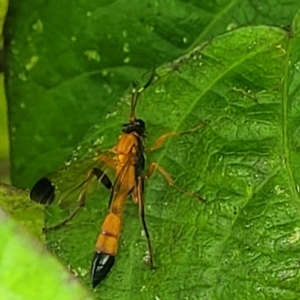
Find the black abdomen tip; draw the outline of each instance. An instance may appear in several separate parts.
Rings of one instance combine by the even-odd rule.
[[[49,179],[45,178],[42,178],[38,181],[36,183],[30,191],[30,199],[34,201],[44,205],[51,204],[53,201],[55,197],[55,188]]]
[[[91,273],[91,281],[94,289],[103,279],[104,279],[111,269],[114,263],[115,259],[115,257],[105,253],[101,253],[95,252],[92,262]]]

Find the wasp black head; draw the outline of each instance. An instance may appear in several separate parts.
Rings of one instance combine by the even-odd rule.
[[[146,126],[145,128],[145,123],[144,121],[140,119],[137,119],[129,123],[125,124],[123,124],[122,131],[129,134],[130,133],[135,132],[140,136],[145,136]]]

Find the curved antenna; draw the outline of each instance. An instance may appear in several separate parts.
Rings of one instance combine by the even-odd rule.
[[[138,89],[137,90],[137,86],[136,82],[132,81],[132,85],[133,87],[132,91],[131,106],[130,116],[129,120],[130,122],[134,122],[136,120],[135,113],[135,108],[140,95],[152,82],[154,78],[155,74],[155,71],[153,67],[151,70],[151,74],[149,79],[145,85]]]

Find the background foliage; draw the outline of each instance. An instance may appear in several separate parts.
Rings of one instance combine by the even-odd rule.
[[[130,202],[126,208],[121,244],[116,266],[98,290],[100,299],[235,299],[298,299],[299,207],[298,183],[299,113],[299,15],[294,16],[300,6],[297,1],[269,1],[262,3],[258,1],[210,1],[208,5],[198,1],[131,1],[130,6],[124,1],[80,2],[42,1],[12,2],[6,25],[6,84],[9,108],[12,173],[13,183],[21,187],[30,187],[38,177],[60,166],[76,146],[72,158],[81,159],[98,148],[105,149],[115,143],[122,123],[128,119],[128,107],[126,99],[121,99],[131,80],[136,79],[153,66],[159,67],[157,82],[146,91],[138,106],[138,116],[146,120],[150,144],[162,133],[172,130],[183,130],[198,124],[204,119],[209,119],[211,123],[196,134],[168,142],[163,150],[147,159],[158,161],[167,169],[180,185],[200,193],[209,202],[204,206],[167,187],[162,178],[157,175],[149,183],[146,190],[147,218],[155,251],[156,271],[149,271],[142,261],[146,248],[135,206]],[[48,245],[88,283],[88,270],[99,225],[105,214],[107,194],[102,191],[91,194],[87,208],[68,226],[48,236]],[[245,25],[252,27],[232,31]],[[199,49],[191,50],[206,41]],[[70,178],[76,174],[66,173]]]
[[[13,0],[10,5],[5,34],[6,42],[6,87],[9,104],[9,110],[12,176],[13,183],[19,187],[30,187],[40,176],[61,166],[71,152],[73,147],[80,142],[88,129],[99,122],[109,112],[114,110],[118,101],[133,79],[137,78],[146,71],[178,57],[198,44],[222,32],[245,25],[290,25],[299,5],[298,1],[239,1],[228,0],[204,2],[200,1],[158,1],[154,2],[135,0],[130,2],[105,0],[93,2],[77,1],[54,1],[32,0],[21,3]]]

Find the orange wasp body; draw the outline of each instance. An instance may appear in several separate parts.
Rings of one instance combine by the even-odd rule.
[[[116,179],[111,192],[109,212],[104,221],[97,242],[91,270],[91,279],[94,287],[107,275],[113,264],[118,248],[118,240],[120,236],[123,210],[127,197],[132,194],[133,201],[139,205],[140,214],[148,242],[150,261],[150,267],[153,267],[152,250],[148,231],[144,217],[143,191],[144,181],[142,174],[145,165],[144,150],[143,142],[142,138],[145,132],[145,125],[143,121],[132,117],[130,123],[123,125],[123,134],[121,135],[117,144],[111,151],[115,154],[115,159]],[[103,155],[100,159],[104,159]],[[108,161],[106,157],[104,160]]]
[[[94,256],[92,260],[91,273],[91,280],[94,287],[104,279],[114,264],[118,249],[118,242],[121,230],[123,210],[127,199],[131,194],[134,203],[138,204],[140,216],[148,245],[149,259],[149,264],[152,269],[153,265],[153,259],[151,243],[145,219],[143,194],[144,190],[144,181],[150,177],[156,168],[164,176],[168,183],[179,190],[204,202],[205,200],[199,196],[183,189],[176,185],[168,173],[160,166],[152,161],[146,175],[143,173],[145,165],[145,158],[144,153],[148,151],[152,151],[160,147],[166,138],[173,136],[178,136],[196,131],[202,127],[205,122],[190,130],[181,133],[173,132],[165,134],[158,138],[155,144],[149,148],[144,148],[144,141],[146,129],[144,121],[135,117],[135,109],[140,93],[152,83],[153,75],[147,84],[138,90],[134,89],[132,93],[130,118],[128,123],[123,125],[121,134],[115,147],[107,152],[113,153],[113,157],[103,153],[97,156],[95,160],[115,170],[116,177],[113,184],[103,171],[98,168],[94,168],[89,171],[86,179],[82,185],[82,190],[79,196],[77,208],[62,222],[53,227],[45,228],[45,230],[57,229],[72,219],[81,207],[85,205],[86,196],[89,184],[93,176],[96,176],[101,183],[107,188],[111,190],[109,205],[109,211],[105,218],[98,238],[96,244]],[[41,178],[34,186],[31,190],[30,195],[31,199],[40,203],[47,204],[51,203],[55,197],[54,192],[54,187],[51,181],[46,178]]]

